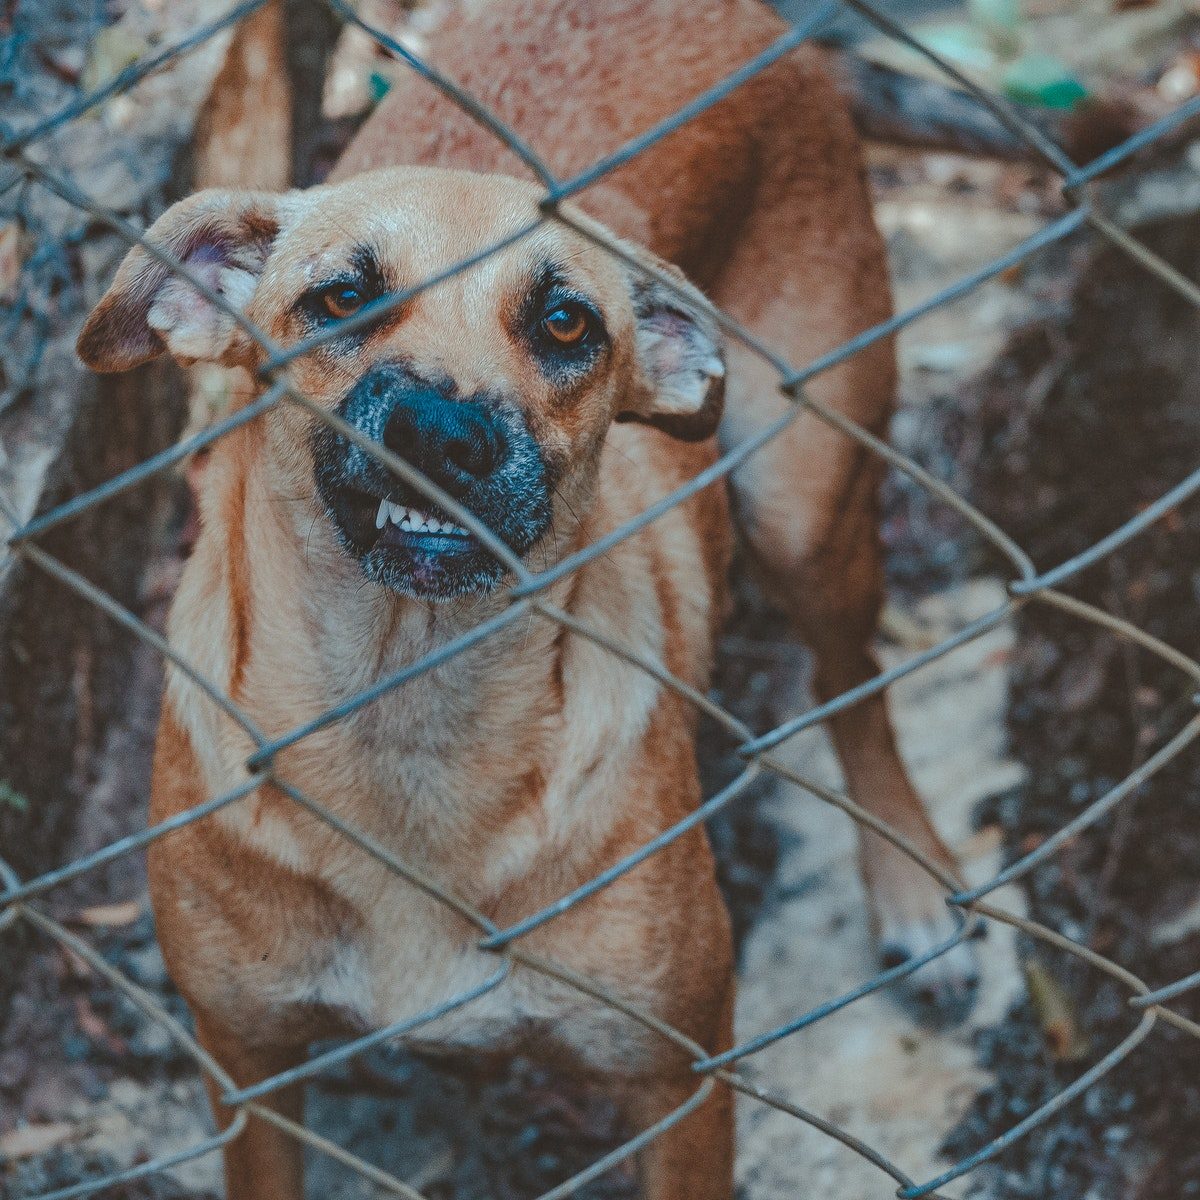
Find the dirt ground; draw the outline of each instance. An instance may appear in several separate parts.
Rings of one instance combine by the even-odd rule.
[[[1115,527],[1193,470],[1200,454],[1200,423],[1194,403],[1199,323],[1196,312],[1160,283],[1130,272],[1116,251],[1096,258],[1079,284],[1070,327],[1052,318],[1031,324],[984,383],[979,423],[990,450],[980,496],[1042,565],[1058,562]],[[1004,827],[1011,852],[1028,848],[1133,769],[1195,714],[1194,690],[1178,672],[1106,634],[1048,609],[1030,608],[1019,622],[1009,726],[1014,753],[1028,769],[1030,785],[1004,798],[988,816]],[[1192,972],[1200,965],[1200,759],[1193,746],[1103,822],[1081,836],[1031,879],[1031,914],[1159,985]],[[1108,1077],[1067,1119],[1037,1133],[1006,1166],[1004,1195],[1080,1194],[1162,1200],[1200,1195],[1200,1161],[1194,1136],[1200,1116],[1200,1051],[1193,1039],[1160,1030],[1131,1060]],[[1190,503],[1079,579],[1072,593],[1125,617],[1192,656],[1200,649],[1195,616],[1200,515]],[[1004,1033],[981,1044],[983,1060],[996,1077],[951,1145],[995,1131],[1014,1103],[1041,1098],[1079,1071],[1078,1061],[1048,1062],[1029,1008],[1021,1006]],[[1039,951],[1035,957],[1060,978],[1074,1009],[1081,1060],[1111,1046],[1132,1027],[1121,989],[1090,971]],[[1193,220],[1160,222],[1141,231],[1144,240],[1192,279],[1200,273],[1200,243]],[[1200,1009],[1195,994],[1180,999],[1177,1010],[1195,1019]],[[1000,392],[1027,398],[1016,413]]]

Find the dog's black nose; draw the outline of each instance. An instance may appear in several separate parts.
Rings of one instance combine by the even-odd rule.
[[[383,431],[383,443],[391,450],[421,471],[431,480],[453,495],[463,496],[477,483],[487,479],[501,464],[504,446],[502,433],[493,414],[479,402],[467,399],[451,399],[435,388],[419,385],[397,386],[386,387],[386,398],[392,406]]]

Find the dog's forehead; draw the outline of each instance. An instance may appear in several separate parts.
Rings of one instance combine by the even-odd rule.
[[[541,190],[527,183],[506,177],[432,168],[399,168],[376,171],[303,194],[280,248],[283,262],[313,282],[341,269],[365,251],[380,261],[396,286],[409,287],[450,272],[457,264],[476,259],[458,277],[473,289],[489,290],[525,276],[542,264],[553,263],[579,281],[593,281],[603,289],[620,279],[610,256],[589,239],[563,223],[540,219]]]

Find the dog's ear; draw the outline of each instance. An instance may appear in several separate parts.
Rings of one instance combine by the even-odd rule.
[[[77,342],[77,352],[86,365],[99,372],[124,371],[168,351],[184,365],[201,360],[229,365],[248,362],[253,348],[251,339],[229,315],[216,308],[185,280],[139,245],[127,254],[110,287],[86,321]],[[280,228],[283,197],[272,194],[215,189],[202,191],[172,206],[147,230],[146,241],[171,253],[235,308],[246,309]]]
[[[636,269],[631,270],[630,282],[636,322],[636,351],[645,385],[628,397],[630,404],[615,416],[618,421],[635,420],[651,424],[682,440],[700,441],[714,434],[723,412],[725,365],[720,334],[711,305],[677,268],[654,258],[653,264],[675,282],[675,288]]]

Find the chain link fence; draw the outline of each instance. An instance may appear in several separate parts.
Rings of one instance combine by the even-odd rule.
[[[541,1198],[570,1197],[698,1108],[715,1088],[724,1087],[789,1114],[869,1161],[895,1183],[903,1200],[929,1197],[997,1156],[1115,1070],[1163,1023],[1200,1039],[1200,1026],[1172,1009],[1172,1000],[1200,984],[1200,972],[1155,989],[1114,961],[1046,926],[998,908],[989,898],[995,890],[1036,870],[1082,831],[1103,819],[1200,736],[1200,715],[1191,719],[1130,774],[1062,828],[982,885],[964,891],[943,867],[847,797],[797,773],[775,753],[784,742],[1009,620],[1027,605],[1045,605],[1104,629],[1179,670],[1183,688],[1200,690],[1200,664],[1130,622],[1067,594],[1062,588],[1200,490],[1199,468],[1130,520],[1072,559],[1040,573],[1024,550],[982,512],[906,456],[816,400],[805,388],[814,377],[1082,229],[1104,239],[1200,309],[1200,288],[1114,222],[1088,185],[1200,113],[1199,97],[1088,163],[1076,163],[1022,112],[974,84],[868,0],[831,0],[676,114],[572,178],[556,178],[535,151],[482,105],[385,32],[366,24],[344,0],[326,0],[338,17],[359,26],[503,141],[545,187],[538,218],[503,242],[292,347],[280,346],[171,254],[34,152],[39,142],[265,6],[269,0],[249,0],[166,48],[140,58],[108,80],[25,129],[2,131],[0,152],[15,184],[43,189],[182,276],[262,347],[262,395],[201,433],[24,523],[7,497],[0,496],[13,557],[52,577],[156,650],[255,743],[244,783],[194,808],[35,878],[22,879],[0,858],[0,931],[22,923],[78,956],[158,1025],[218,1085],[233,1120],[223,1131],[184,1150],[45,1194],[39,1200],[93,1195],[217,1150],[241,1134],[251,1114],[276,1126],[390,1193],[420,1200],[420,1191],[264,1105],[263,1097],[473,1002],[519,970],[541,973],[618,1010],[691,1058],[697,1086],[688,1101]],[[716,313],[724,333],[770,365],[792,406],[784,417],[620,529],[542,571],[533,571],[474,516],[414,468],[293,388],[288,365],[324,342],[358,328],[549,222],[564,222],[640,270],[648,269],[563,210],[561,204],[647,149],[810,38],[829,20],[849,9],[929,60],[956,86],[972,94],[1060,180],[1068,211],[1002,257],[810,363],[789,363],[725,313]],[[42,547],[43,535],[183,460],[277,405],[298,404],[446,511],[496,556],[512,575],[503,612],[301,727],[268,739],[233,701],[130,610]],[[558,624],[650,674],[659,686],[683,697],[735,739],[744,766],[739,775],[687,818],[557,902],[508,928],[499,928],[472,905],[274,773],[277,755],[511,624],[533,616]],[[753,729],[655,662],[548,602],[546,589],[702,489],[721,480],[806,410],[878,455],[964,519],[1010,566],[1007,599],[993,611],[868,683],[768,729]],[[495,956],[496,970],[484,983],[415,1017],[316,1056],[299,1067],[242,1090],[161,1004],[38,904],[55,887],[231,805],[268,783],[400,878],[458,913],[479,931],[479,947]],[[668,1024],[596,982],[526,949],[523,936],[590,897],[772,775],[791,782],[888,840],[936,880],[963,921],[954,937],[918,958],[880,972],[853,991],[713,1055]],[[932,1179],[918,1179],[843,1128],[752,1082],[739,1068],[749,1056],[900,980],[972,936],[987,922],[1002,922],[1105,973],[1127,990],[1132,1031],[1045,1104]]]

